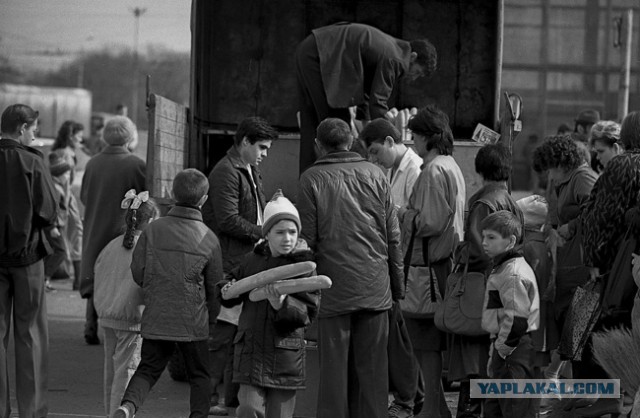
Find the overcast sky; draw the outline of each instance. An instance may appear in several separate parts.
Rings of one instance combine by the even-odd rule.
[[[139,43],[141,52],[148,44],[161,45],[176,51],[190,51],[190,22],[191,0],[0,0],[0,54],[10,57],[12,61],[21,65],[55,66],[58,62],[73,59],[77,54],[91,49],[133,47],[135,22],[133,10],[137,7],[147,9],[140,18],[139,35]]]

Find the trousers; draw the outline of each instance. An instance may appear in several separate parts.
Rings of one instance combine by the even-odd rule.
[[[319,339],[318,343],[320,364],[317,418],[387,418],[388,390],[388,362],[387,347],[389,324],[389,317],[387,311],[357,311],[352,313],[326,318],[318,319]]]
[[[141,407],[150,390],[158,380],[177,346],[183,356],[190,386],[190,413],[189,418],[207,418],[210,405],[210,397],[211,391],[208,358],[208,345],[206,340],[199,341],[181,342],[162,340],[143,339],[140,364],[125,391],[121,404],[129,402],[135,405],[136,410]]]
[[[106,415],[108,416],[119,407],[121,399],[130,380],[133,376],[141,359],[141,354],[142,338],[138,332],[121,330],[108,327],[103,327],[104,337],[104,402]]]
[[[16,397],[20,417],[37,418],[46,417],[48,412],[47,401],[48,366],[48,334],[47,313],[44,286],[44,264],[42,260],[27,266],[0,268],[0,335],[2,339],[0,346],[0,418],[10,418],[10,405],[9,372],[7,354],[9,337],[10,323],[13,314],[15,349]]]
[[[239,403],[236,413],[236,418],[292,418],[294,412],[296,391],[271,388],[266,388],[241,384],[238,395]]]

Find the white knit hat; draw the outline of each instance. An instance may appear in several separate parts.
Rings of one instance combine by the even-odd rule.
[[[545,223],[548,211],[548,204],[545,198],[539,195],[531,195],[518,200],[516,203],[523,212],[525,227],[539,228]]]
[[[285,197],[280,189],[278,189],[266,206],[264,212],[262,230],[265,236],[276,223],[282,220],[289,220],[295,222],[299,233],[301,229],[301,225],[298,212],[297,210],[290,200]]]

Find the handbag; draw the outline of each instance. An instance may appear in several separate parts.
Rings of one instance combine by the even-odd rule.
[[[438,304],[442,302],[442,297],[435,274],[431,266],[428,255],[428,238],[422,238],[422,256],[425,266],[415,266],[411,265],[411,261],[415,237],[415,228],[414,219],[410,219],[411,227],[410,238],[404,260],[405,286],[405,298],[400,301],[400,307],[405,317],[422,318],[433,318]]]
[[[572,299],[567,314],[562,332],[558,350],[562,358],[566,360],[578,361],[581,360],[583,350],[596,323],[600,315],[600,307],[601,285],[596,279],[592,279],[583,285],[577,287]]]
[[[477,272],[468,272],[469,251],[466,244],[461,250],[463,255],[455,270],[447,278],[445,295],[442,303],[438,305],[435,313],[434,320],[436,327],[443,331],[455,334],[470,336],[476,336],[488,334],[481,326],[486,284],[485,274]]]

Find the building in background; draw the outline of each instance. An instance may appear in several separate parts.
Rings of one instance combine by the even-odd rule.
[[[629,110],[640,109],[640,23],[640,2],[636,0],[505,0],[504,40],[502,90],[519,93],[523,99],[523,129],[514,146],[514,189],[526,189],[530,182],[530,173],[526,153],[530,147],[529,138],[534,135],[541,140],[547,135],[556,133],[559,124],[566,123],[573,127],[576,115],[583,109],[589,108],[598,110],[604,119],[617,119],[617,100],[622,62],[622,49],[613,45],[619,41],[619,34],[615,20],[629,9],[634,9]]]

